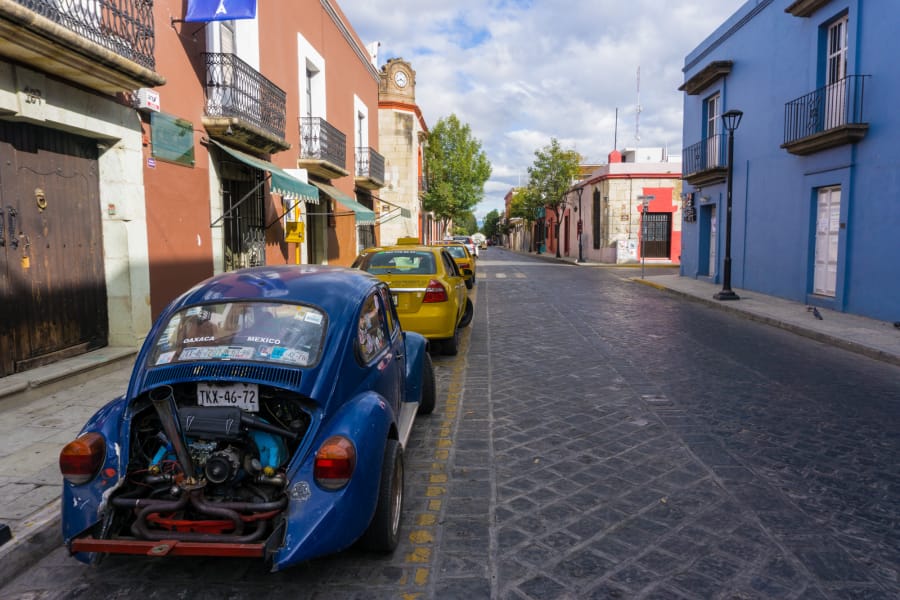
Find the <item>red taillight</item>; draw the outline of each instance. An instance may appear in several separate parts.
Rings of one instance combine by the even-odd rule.
[[[88,482],[96,475],[103,463],[106,455],[106,445],[104,437],[100,434],[95,432],[91,432],[83,435],[68,444],[62,449],[59,459],[60,470],[64,478],[73,484],[80,485]]]
[[[444,302],[448,300],[448,296],[444,287],[439,281],[433,279],[429,281],[423,300],[424,303]]]
[[[460,269],[466,269],[470,268],[470,264],[466,262],[467,263],[459,263],[459,265],[458,265]]]
[[[316,455],[314,467],[314,476],[318,485],[327,490],[336,490],[345,486],[349,481],[355,468],[356,460],[355,448],[350,440],[341,436],[332,436],[325,441],[319,449]]]

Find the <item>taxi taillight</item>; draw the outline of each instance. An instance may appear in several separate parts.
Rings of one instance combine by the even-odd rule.
[[[316,454],[314,466],[314,475],[316,483],[323,488],[329,490],[336,490],[342,488],[349,482],[356,465],[356,453],[354,445],[348,438],[341,436],[332,436],[323,443]]]
[[[103,464],[106,454],[106,440],[101,434],[94,432],[89,432],[70,442],[60,451],[59,462],[60,470],[64,478],[75,485],[80,485],[88,482],[94,478]]]
[[[447,292],[443,285],[438,281],[433,279],[428,282],[423,300],[423,303],[427,303],[444,302],[448,300]]]

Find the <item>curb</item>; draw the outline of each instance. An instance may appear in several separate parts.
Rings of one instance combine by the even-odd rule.
[[[14,539],[0,547],[0,581],[9,583],[32,565],[57,548],[63,545],[61,530],[61,500],[55,500],[27,519],[23,524],[24,534],[21,530]]]
[[[698,296],[643,279],[635,278],[630,278],[631,281],[645,285],[721,310],[737,314],[747,319],[779,328],[800,336],[833,346],[879,361],[900,366],[900,357],[872,347],[826,333],[816,331],[775,318],[740,309],[730,304]]]

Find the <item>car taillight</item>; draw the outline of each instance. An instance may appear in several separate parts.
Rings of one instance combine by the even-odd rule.
[[[470,264],[466,262],[467,263],[460,263],[459,266],[460,269],[465,269],[470,268]]]
[[[323,488],[329,490],[336,490],[345,486],[349,481],[355,468],[356,460],[356,453],[355,448],[350,440],[342,436],[332,436],[323,443],[317,452],[314,465],[314,475],[316,483]]]
[[[438,281],[433,279],[429,281],[424,297],[423,302],[428,303],[443,302],[449,300],[444,286]]]
[[[76,486],[89,482],[98,472],[104,461],[106,454],[106,444],[105,439],[100,433],[91,432],[83,435],[66,445],[60,453],[59,462],[60,470],[64,478]]]

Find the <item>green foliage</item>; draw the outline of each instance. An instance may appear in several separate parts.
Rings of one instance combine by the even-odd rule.
[[[453,221],[458,224],[482,199],[484,185],[491,175],[491,166],[478,140],[472,137],[470,127],[461,123],[453,113],[445,119],[440,119],[431,130],[424,154],[428,189],[423,195],[423,208],[432,212],[443,222]],[[474,233],[477,225],[465,233]]]
[[[550,145],[535,151],[535,160],[532,166],[528,168],[529,180],[525,195],[527,204],[532,207],[544,206],[560,213],[565,201],[566,193],[577,180],[579,173],[579,166],[582,161],[581,155],[574,150],[561,148],[557,139],[552,138]]]
[[[467,211],[454,219],[453,224],[453,233],[456,235],[470,235],[477,231],[477,220],[473,212]]]
[[[498,228],[500,219],[500,215],[497,210],[493,210],[485,215],[482,226],[481,232],[487,237],[492,237],[501,233]]]

